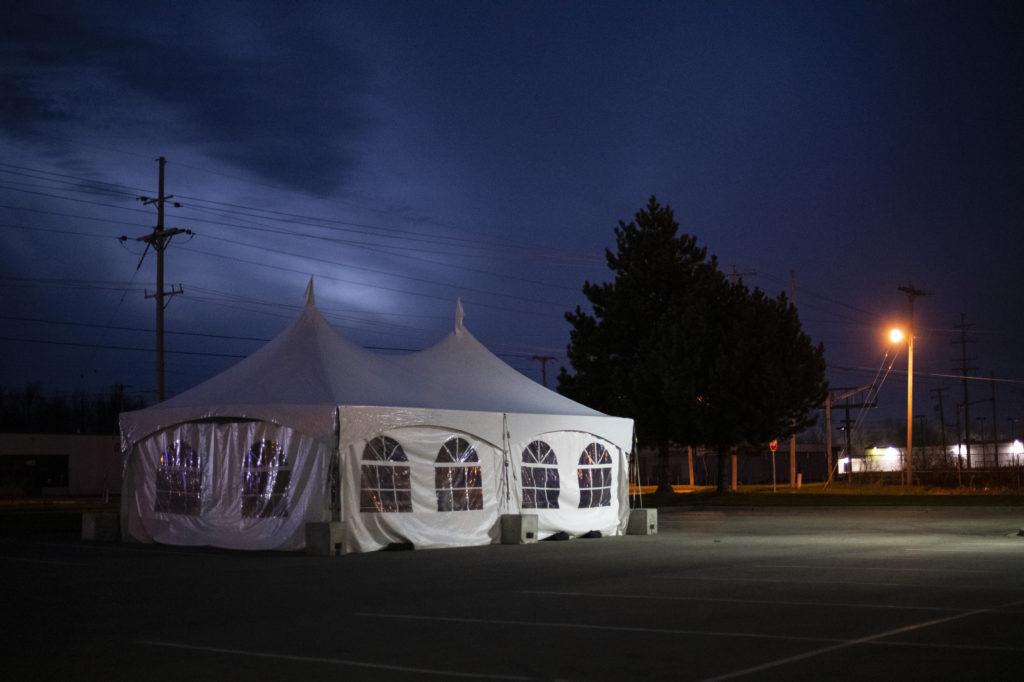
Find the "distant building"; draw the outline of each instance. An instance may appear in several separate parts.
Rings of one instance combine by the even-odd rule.
[[[1018,439],[1011,442],[994,443],[988,442],[971,444],[970,453],[970,469],[988,469],[1024,466],[1024,444]],[[966,445],[956,444],[944,448],[940,446],[914,446],[914,468],[926,470],[941,469],[956,469],[958,462],[961,469],[968,468]],[[906,447],[887,446],[866,448],[862,456],[853,456],[853,473],[899,471],[904,468]],[[850,459],[844,456],[839,462],[839,474],[847,474],[850,469]]]
[[[120,493],[121,475],[120,439],[118,435],[33,434],[0,433],[0,498],[71,496],[88,496]]]

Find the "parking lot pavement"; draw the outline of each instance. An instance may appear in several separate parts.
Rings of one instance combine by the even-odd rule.
[[[869,509],[661,510],[658,535],[313,558],[300,553],[253,553],[131,544],[84,543],[67,534],[1,538],[0,572],[5,586],[5,680],[102,679],[351,679],[398,680],[441,679],[566,680],[1018,679],[1024,632],[1024,510],[1019,508]]]

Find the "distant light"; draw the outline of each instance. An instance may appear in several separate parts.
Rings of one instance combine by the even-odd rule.
[[[902,469],[902,453],[898,448],[891,446],[885,447],[876,447],[869,449],[868,454],[871,457],[874,468],[881,471],[896,471]]]
[[[903,339],[903,334],[901,330],[897,328],[895,328],[890,331],[890,340],[894,343],[900,343]]]
[[[1015,439],[1011,445],[1011,454],[1018,455],[1024,455],[1024,445],[1020,439]]]

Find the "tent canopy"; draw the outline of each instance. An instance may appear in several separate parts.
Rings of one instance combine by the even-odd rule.
[[[527,378],[489,351],[462,325],[461,303],[458,304],[455,329],[433,347],[415,353],[393,356],[365,350],[337,334],[315,306],[311,279],[302,313],[288,328],[256,352],[220,374],[158,405],[124,414],[121,421],[125,448],[150,434],[180,422],[217,418],[254,419],[289,425],[319,440],[330,441],[335,433],[335,411],[339,405],[456,410],[601,418],[608,416],[565,397]],[[632,423],[628,423],[629,434],[618,428],[613,443],[629,451]]]
[[[362,349],[336,333],[315,306],[311,280],[302,314],[279,335],[230,369],[160,404],[120,415],[125,465],[121,523],[127,536],[138,540],[247,549],[301,549],[305,523],[344,520],[347,551],[367,551],[401,540],[423,547],[480,544],[495,540],[500,515],[529,510],[538,514],[538,532],[620,532],[628,509],[628,459],[632,438],[632,420],[604,415],[531,381],[488,351],[463,325],[460,302],[453,331],[429,349],[404,355],[387,355]]]

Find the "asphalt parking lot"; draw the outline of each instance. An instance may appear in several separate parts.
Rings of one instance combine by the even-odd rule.
[[[129,544],[87,543],[63,533],[4,536],[0,569],[4,587],[4,680],[315,680],[362,679],[385,680],[567,680],[1020,679],[1024,639],[1024,508],[867,509],[661,510],[658,535],[313,558],[299,553],[251,553]]]

